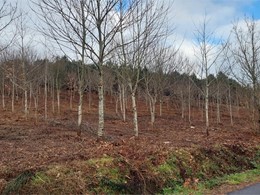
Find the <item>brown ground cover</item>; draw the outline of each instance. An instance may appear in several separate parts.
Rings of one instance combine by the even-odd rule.
[[[226,106],[223,104],[222,115],[222,124],[216,124],[214,107],[211,110],[211,120],[210,135],[206,136],[204,124],[201,111],[196,108],[192,108],[192,125],[188,121],[188,116],[182,119],[178,105],[174,104],[168,106],[164,103],[163,110],[163,114],[161,117],[157,116],[155,126],[151,127],[149,113],[145,101],[139,99],[138,106],[138,110],[140,130],[140,136],[137,138],[133,137],[132,122],[130,104],[129,100],[129,109],[127,113],[127,121],[123,122],[115,112],[115,101],[107,96],[106,103],[105,128],[105,140],[97,142],[96,132],[98,119],[97,110],[97,97],[93,95],[92,108],[88,108],[86,97],[82,129],[82,135],[77,137],[77,113],[76,106],[77,100],[75,97],[73,110],[69,111],[68,99],[65,94],[62,97],[62,106],[60,115],[51,113],[51,105],[49,108],[49,118],[44,122],[43,115],[43,105],[41,105],[38,116],[38,121],[35,120],[33,109],[32,108],[29,118],[25,119],[22,112],[22,105],[16,104],[16,110],[13,114],[10,110],[10,103],[7,99],[7,108],[0,111],[0,188],[22,171],[29,170],[40,169],[51,164],[58,163],[68,163],[78,159],[88,159],[105,155],[119,155],[131,160],[140,165],[149,154],[159,153],[163,156],[170,150],[181,147],[189,148],[190,147],[210,147],[219,144],[239,144],[247,146],[253,146],[260,143],[260,136],[255,134],[250,121],[248,111],[244,108],[240,108],[239,113],[234,111],[234,126],[230,126],[230,121]]]

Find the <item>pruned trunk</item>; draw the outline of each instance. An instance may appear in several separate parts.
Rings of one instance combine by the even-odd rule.
[[[36,124],[38,123],[38,92],[37,89],[34,97],[35,112],[35,116]]]
[[[48,107],[47,104],[48,106],[47,100],[48,102],[48,97],[47,84],[47,80],[45,75],[44,91],[44,119],[46,120],[48,116]]]
[[[162,99],[160,97],[159,104],[159,114],[161,118],[162,116]]]
[[[151,119],[151,123],[153,127],[155,120],[155,110],[156,102],[156,98],[154,98],[150,96],[149,99],[149,104]]]
[[[83,75],[84,77],[83,71],[84,65],[82,61],[81,68],[82,68],[80,76],[78,82],[78,86],[79,84],[78,89],[79,96],[78,109],[78,128],[77,135],[80,136],[81,136],[81,127],[82,123],[83,107],[83,100],[84,90],[83,86],[84,84]],[[82,59],[84,59],[83,56]]]
[[[57,89],[57,103],[58,111],[58,115],[60,115],[60,89]]]
[[[233,116],[232,105],[231,94],[231,90],[229,85],[229,105],[230,119],[231,124],[233,127]]]
[[[81,133],[81,129],[80,131],[81,127],[80,129],[82,122],[82,115],[83,111],[82,113],[83,107],[83,92],[81,88],[79,88],[79,97],[78,112],[78,129],[79,127],[78,135],[82,134]]]
[[[217,123],[218,125],[221,121],[220,114],[220,102],[221,104],[220,100],[220,96],[219,85],[218,83],[217,90],[217,103],[216,101],[217,105]]]
[[[120,108],[122,116],[124,123],[126,120],[126,104],[125,91],[125,87],[123,84],[119,86],[119,92]]]
[[[24,102],[24,107],[25,117],[27,120],[28,116],[28,92],[26,89],[24,92],[24,99],[25,97]]]
[[[103,75],[103,71],[102,69],[100,70],[99,81],[98,92],[99,100],[99,104],[98,111],[99,115],[98,132],[98,137],[101,138],[103,137],[104,125],[104,90]]]
[[[5,79],[3,74],[2,83],[2,108],[5,109]]]
[[[220,112],[220,101],[218,96],[217,98],[217,124],[221,123]]]
[[[188,116],[189,122],[191,125],[191,82],[189,78],[189,83],[188,98]]]
[[[33,91],[32,87],[32,83],[30,81],[29,95],[29,111],[31,109],[32,95]]]
[[[134,92],[133,91],[131,95],[132,103],[133,116],[134,132],[136,137],[138,137],[139,134],[138,125],[137,109],[136,102],[136,97]]]
[[[206,133],[208,137],[209,134],[209,93],[208,89],[209,91],[208,87],[209,87],[207,83],[206,87],[205,100],[205,113],[206,127]]]
[[[13,76],[12,89],[12,112],[16,111],[15,110],[14,106],[15,98],[15,85],[14,81],[15,77],[14,72],[14,66],[13,69]]]
[[[55,111],[55,89],[54,82],[55,84],[54,80],[55,79],[53,79],[51,91],[52,91],[52,112],[54,115]]]

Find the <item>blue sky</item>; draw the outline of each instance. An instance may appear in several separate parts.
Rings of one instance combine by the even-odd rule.
[[[171,25],[176,25],[175,35],[173,36],[177,37],[177,44],[182,42],[182,51],[189,57],[194,58],[194,33],[197,26],[201,24],[206,14],[207,19],[209,19],[208,27],[210,31],[215,32],[216,36],[227,38],[231,30],[234,22],[242,22],[245,15],[250,17],[253,15],[256,20],[259,20],[259,27],[260,25],[260,0],[167,0],[172,6],[169,14],[169,18],[171,18]],[[172,36],[172,40],[174,39]]]
[[[241,6],[241,11],[246,13],[250,15],[252,15],[256,18],[254,19],[260,19],[260,0],[256,0],[252,1],[252,3],[246,6],[242,7]]]

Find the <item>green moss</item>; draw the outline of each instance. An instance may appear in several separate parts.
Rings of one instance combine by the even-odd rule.
[[[125,169],[124,170],[119,168],[119,163],[121,162],[111,157],[105,155],[101,158],[91,159],[87,161],[87,163],[90,167],[91,171],[91,175],[90,177],[86,177],[88,185],[91,189],[93,192],[98,193],[115,193],[113,192],[127,193],[127,180],[126,178],[129,173],[129,170]]]

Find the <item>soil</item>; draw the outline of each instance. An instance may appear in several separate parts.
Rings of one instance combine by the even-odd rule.
[[[86,95],[83,117],[82,132],[81,136],[77,136],[77,97],[74,98],[73,109],[69,110],[69,98],[64,91],[61,100],[61,111],[58,115],[56,104],[54,113],[52,113],[52,101],[49,102],[48,113],[48,118],[44,120],[44,101],[39,101],[40,105],[36,120],[35,113],[32,100],[30,112],[28,118],[26,119],[23,112],[23,105],[20,104],[21,99],[15,103],[15,112],[11,112],[11,102],[6,98],[6,108],[0,111],[0,192],[3,185],[22,171],[30,169],[40,169],[51,164],[58,163],[69,163],[73,160],[82,159],[88,159],[101,156],[105,154],[112,155],[121,155],[138,163],[142,163],[142,160],[150,153],[158,152],[163,153],[176,148],[183,147],[187,148],[194,147],[208,147],[219,144],[241,144],[246,146],[259,145],[260,141],[260,136],[256,134],[252,127],[248,110],[245,108],[238,108],[234,106],[234,125],[230,126],[230,119],[227,106],[222,105],[221,124],[216,124],[216,112],[214,106],[211,106],[210,119],[210,135],[206,136],[205,125],[202,113],[197,107],[192,107],[191,123],[188,119],[188,109],[184,118],[181,117],[181,109],[177,101],[170,104],[164,103],[162,116],[156,116],[155,124],[151,126],[149,111],[146,102],[140,98],[138,102],[139,129],[140,133],[138,138],[134,137],[133,127],[132,125],[131,102],[128,103],[127,118],[126,123],[121,120],[120,114],[116,114],[115,101],[112,97],[106,96],[105,121],[105,133],[104,140],[98,141],[96,136],[98,120],[97,105],[97,96],[92,93],[92,99],[91,106],[88,105],[88,100]],[[157,107],[157,113],[160,107]]]

